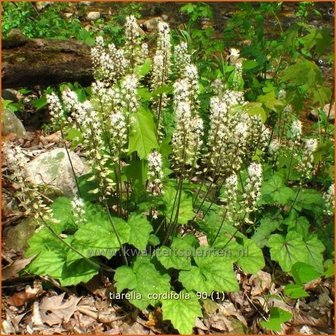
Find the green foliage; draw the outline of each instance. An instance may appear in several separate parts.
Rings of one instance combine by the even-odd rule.
[[[63,10],[67,7],[67,3],[55,3],[45,7],[41,13],[37,10],[34,3],[30,2],[4,2],[3,7],[3,20],[2,29],[3,35],[5,38],[12,29],[17,28],[26,36],[32,38],[56,38],[60,39],[75,38],[89,45],[92,45],[94,41],[93,35],[82,27],[80,20],[74,17],[67,19],[63,18],[60,13]]]
[[[178,300],[175,299],[163,300],[162,304],[163,320],[170,320],[174,327],[174,328],[178,330],[180,334],[192,334],[192,330],[195,325],[196,318],[202,316],[202,311],[201,306],[198,299],[194,293],[189,293],[189,294],[184,291],[183,290],[180,294],[183,298]]]
[[[266,329],[279,332],[281,331],[281,324],[290,321],[293,315],[289,312],[284,310],[277,307],[273,307],[270,311],[270,316],[268,321],[263,321],[259,323]]]
[[[205,21],[213,19],[213,5],[205,3],[189,3],[181,6],[180,11],[190,19],[182,32],[173,30],[173,46],[187,40],[192,62],[198,69],[199,106],[192,112],[202,117],[205,129],[201,155],[191,168],[189,163],[179,170],[173,145],[176,126],[175,82],[178,78],[178,64],[173,64],[166,83],[153,88],[152,75],[155,65],[151,53],[132,67],[130,62],[121,77],[106,83],[123,97],[122,76],[134,73],[139,83],[135,95],[137,110],[123,114],[128,128],[124,148],[113,147],[111,115],[115,112],[114,100],[98,105],[95,91],[76,84],[62,84],[59,91],[69,88],[78,96],[78,102],[90,104],[97,110],[90,126],[101,135],[102,145],[94,138],[86,139],[81,125],[68,124],[64,127],[65,139],[83,150],[90,143],[95,143],[86,154],[91,169],[89,173],[77,178],[79,189],[78,194],[84,202],[82,217],[76,217],[71,198],[57,197],[51,205],[55,222],[46,221],[30,240],[26,256],[35,256],[25,271],[33,274],[51,276],[63,286],[71,286],[87,282],[100,272],[114,278],[118,293],[130,295],[130,303],[140,309],[152,309],[162,305],[163,320],[170,320],[173,327],[181,334],[191,334],[197,317],[202,317],[200,298],[211,297],[214,292],[239,292],[236,271],[252,275],[263,269],[283,272],[290,280],[284,287],[284,295],[296,300],[310,295],[304,289],[305,284],[320,277],[333,275],[332,221],[326,210],[325,191],[333,181],[333,130],[326,117],[321,117],[313,134],[304,133],[295,143],[288,133],[290,126],[304,108],[313,106],[321,111],[331,97],[331,89],[326,85],[322,71],[313,60],[315,56],[325,56],[330,38],[328,29],[312,27],[305,22],[307,7],[300,4],[299,20],[287,29],[281,26],[278,16],[282,3],[240,3],[219,39],[212,27],[203,26]],[[225,112],[244,118],[255,117],[263,133],[255,132],[241,161],[241,165],[224,172],[219,164],[213,173],[207,165],[207,142],[213,121],[209,114],[214,93],[213,80],[218,80],[231,91],[243,91],[245,102]],[[91,44],[94,35],[82,28],[75,18],[67,21],[58,16],[56,9],[61,9],[63,4],[48,6],[38,18],[33,13],[32,4],[25,3],[9,4],[5,5],[4,35],[18,25],[28,37],[74,37]],[[125,40],[122,27],[126,14],[132,13],[138,18],[141,5],[120,3],[120,11],[107,22],[97,22],[92,28],[121,47]],[[304,156],[303,147],[308,135],[319,141],[311,161],[313,177],[305,180],[297,167]],[[268,321],[259,322],[264,329],[279,332],[282,324],[290,320],[293,314],[273,306]],[[252,161],[260,163],[263,173],[259,192],[247,189],[255,182],[248,174],[248,168]],[[239,48],[239,56],[242,63],[242,73],[223,51],[225,46]],[[272,16],[279,26],[279,31],[269,35],[265,30],[265,15]],[[149,156],[155,149],[160,155],[162,170],[151,170]],[[155,102],[161,97],[167,98],[168,103],[162,110],[162,124],[158,125]],[[225,183],[230,175],[237,175],[238,189],[232,198]],[[44,95],[32,103],[37,110],[44,107],[47,99]],[[3,106],[15,112],[21,107],[5,100]],[[112,180],[112,193],[107,192],[106,176]],[[275,139],[282,146],[274,152],[270,150]],[[256,193],[257,204],[250,204],[249,198]],[[155,35],[142,38],[151,45]],[[225,162],[230,163],[235,159],[226,153]],[[160,190],[155,194],[150,190],[153,184]],[[233,139],[225,138],[226,143],[234,145]],[[227,210],[232,204],[233,210],[229,217]],[[17,18],[9,25],[10,15]],[[181,147],[188,148],[184,137]],[[86,109],[87,119],[91,111]]]
[[[190,270],[181,271],[179,277],[180,281],[189,292],[193,290],[209,294],[213,291],[234,291],[238,290],[238,284],[233,270],[232,259],[216,255],[215,252],[205,248],[198,248],[195,252],[195,257],[193,258],[197,266],[191,266]]]
[[[131,132],[129,140],[129,153],[132,153],[136,151],[140,158],[141,159],[145,159],[152,150],[159,147],[156,137],[156,129],[152,115],[149,111],[143,109],[134,115],[134,121],[132,124]]]
[[[278,174],[274,174],[271,179],[267,181],[263,184],[262,193],[262,199],[265,204],[275,204],[286,205],[294,196],[294,191],[290,188],[284,185],[283,178]]]
[[[299,232],[290,231],[285,237],[279,234],[274,234],[270,236],[268,243],[272,259],[278,262],[283,270],[284,272],[289,272],[294,264],[298,262],[304,262],[312,266],[320,272],[323,267],[323,258],[322,253],[325,248],[322,243],[318,240],[316,236],[311,236],[305,240]]]
[[[135,296],[135,298],[129,301],[140,309],[146,309],[148,305],[154,306],[161,301],[155,297],[156,295],[168,293],[170,292],[170,284],[169,282],[170,278],[168,274],[161,274],[150,261],[149,258],[143,257],[138,257],[132,267],[122,266],[117,269],[115,275],[116,286],[118,291],[121,292],[126,289],[131,290]],[[139,293],[139,298],[136,298],[136,293]]]

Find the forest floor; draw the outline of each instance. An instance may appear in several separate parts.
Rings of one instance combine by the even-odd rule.
[[[8,235],[18,225],[25,218],[17,208],[13,198],[16,188],[6,176],[6,167],[3,165],[2,200],[2,326],[3,334],[84,334],[88,333],[125,334],[166,334],[174,332],[170,324],[163,323],[160,308],[150,311],[140,311],[123,301],[111,301],[108,293],[114,290],[113,285],[107,276],[102,274],[93,278],[88,284],[69,288],[61,288],[58,283],[47,277],[37,277],[19,274],[29,262],[23,255],[23,250],[13,249],[10,242],[20,238]],[[277,307],[291,312],[294,316],[290,323],[282,324],[279,333],[284,334],[331,334],[335,331],[333,326],[334,286],[333,279],[319,279],[306,284],[304,289],[310,294],[307,298],[300,300],[289,299],[278,301],[277,296],[283,297],[283,286],[289,281],[282,272],[273,274],[273,270],[267,269],[249,277],[237,268],[240,285],[240,291],[236,293],[228,293],[218,301],[206,300],[204,306],[205,318],[196,320],[195,333],[200,334],[250,334],[258,334],[266,332],[260,326],[260,321],[265,320],[268,313],[267,306]],[[44,109],[38,111],[27,102],[24,111],[20,116],[27,131],[21,136],[11,132],[3,137],[2,141],[9,141],[24,148],[30,158],[63,146],[59,132],[49,133],[42,128],[48,120],[48,111]],[[146,4],[141,22],[146,23],[158,16],[167,16],[168,22],[174,27],[180,27],[184,21],[183,15],[176,13],[176,5],[167,3]],[[84,25],[91,24],[86,18],[89,12],[98,11],[103,18],[114,14],[114,8],[106,3],[96,3],[85,7],[85,10],[79,16]],[[231,14],[235,7],[226,4],[218,4],[214,21],[209,23],[219,32],[225,24],[225,17]],[[290,25],[293,19],[291,4],[285,4],[283,13],[279,18],[284,25]],[[304,111],[301,117],[307,132],[315,123],[310,116],[310,111]],[[333,82],[332,68],[324,68],[325,77],[331,87]],[[33,88],[32,95],[39,95],[41,88]],[[330,24],[330,18],[327,14],[324,18],[325,24]],[[275,22],[271,18],[265,26],[271,27]],[[326,2],[324,11],[328,11],[330,7]],[[70,14],[75,7],[69,7]]]

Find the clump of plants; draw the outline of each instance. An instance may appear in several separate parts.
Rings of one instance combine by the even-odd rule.
[[[207,88],[202,85],[192,51],[184,41],[172,46],[169,24],[159,22],[156,43],[149,48],[134,17],[128,16],[125,25],[125,45],[118,48],[113,43],[106,45],[100,35],[91,51],[95,81],[88,96],[79,96],[69,88],[47,96],[53,126],[61,131],[66,146],[70,140],[72,149],[78,148],[85,156],[91,171],[86,176],[74,176],[79,193],[73,198],[59,197],[49,204],[25,176],[25,158],[19,148],[4,147],[4,153],[20,191],[18,196],[24,209],[35,216],[41,225],[30,241],[26,256],[35,256],[26,269],[31,274],[50,276],[65,287],[87,282],[101,272],[115,281],[116,292],[126,294],[131,304],[140,309],[152,309],[161,305],[163,320],[170,320],[174,329],[183,334],[191,334],[197,317],[201,317],[204,300],[208,298],[216,299],[219,293],[239,291],[238,273],[254,274],[265,267],[277,266],[294,278],[286,293],[291,297],[304,294],[302,272],[318,277],[324,275],[331,258],[328,244],[321,238],[332,224],[334,201],[334,186],[331,182],[319,188],[314,187],[323,162],[316,159],[323,148],[321,138],[308,138],[303,134],[301,122],[293,111],[284,86],[274,87],[257,102],[245,99],[244,64],[252,61],[241,58],[238,50],[232,50],[230,58],[222,64],[224,71],[214,68],[217,77]],[[264,329],[272,329],[271,325],[264,322]],[[286,313],[288,321],[292,314]]]

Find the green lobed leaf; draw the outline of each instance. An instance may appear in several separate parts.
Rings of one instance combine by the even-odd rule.
[[[268,321],[261,321],[260,323],[263,328],[274,331],[280,332],[281,330],[281,326],[282,324],[291,320],[293,316],[290,312],[284,310],[277,307],[272,307],[270,311],[270,316]]]
[[[91,263],[84,259],[80,259],[73,262],[69,262],[65,263],[62,269],[62,274],[60,280],[61,286],[71,286],[76,285],[80,283],[86,283],[99,273],[99,265],[95,265]]]
[[[68,250],[66,246],[60,242],[60,240],[51,233],[48,228],[44,227],[37,232],[29,239],[28,244],[28,248],[25,254],[25,257],[28,257],[40,254],[42,252],[49,251],[58,252],[62,254],[64,250]],[[60,232],[57,225],[54,228],[56,232]]]
[[[193,211],[192,198],[189,193],[182,191],[179,210],[178,223],[182,224],[186,224],[189,220],[193,219],[195,215]],[[165,194],[164,192],[163,198],[166,203],[167,210],[166,214],[169,219],[173,210],[174,212],[173,220],[177,209],[176,204],[174,209],[174,204],[175,196],[177,191],[175,188],[171,187],[166,187],[165,190]]]
[[[153,228],[145,217],[141,215],[131,215],[127,223],[129,225],[130,229],[128,243],[131,244],[141,251],[145,250],[148,243],[150,234],[153,230]]]
[[[308,297],[309,295],[304,289],[302,285],[298,284],[287,284],[284,288],[284,294],[294,299],[305,298],[303,297]]]
[[[323,253],[325,249],[325,247],[321,241],[317,238],[317,236],[312,234],[309,238],[303,240],[307,251],[306,253],[306,257],[305,262],[306,262],[314,267],[316,271],[320,272],[321,274],[323,271]]]
[[[295,211],[292,211],[283,223],[288,225],[288,231],[293,231],[297,232],[302,235],[303,239],[309,236],[309,229],[310,225],[308,220],[307,218],[303,216],[299,216]]]
[[[180,272],[179,276],[179,280],[188,291],[193,291],[205,292],[209,294],[213,291],[227,291],[229,292],[238,290],[239,288],[233,268],[233,261],[222,256],[217,256],[211,253],[209,249],[205,248],[197,248],[194,260],[197,266],[191,266],[190,270]]]
[[[281,106],[283,105],[282,102],[277,99],[275,94],[274,90],[270,92],[263,95],[258,96],[257,101],[261,103],[267,108],[273,111],[275,111],[277,107],[277,106]]]
[[[110,258],[116,254],[120,248],[119,242],[110,222],[107,218],[105,218],[99,222],[89,221],[80,227],[74,235],[74,238],[72,243],[73,247],[80,251],[84,255],[87,257],[100,256],[105,256],[106,258]],[[130,231],[130,226],[120,218],[112,218],[113,221],[119,236],[122,244],[127,243],[129,239]],[[81,258],[78,254],[73,251],[70,251],[67,258],[68,261],[73,261]]]
[[[197,239],[192,235],[188,235],[182,238],[177,236],[172,243],[171,248],[163,246],[157,251],[156,256],[162,265],[167,269],[172,268],[180,270],[186,270],[190,269],[191,264],[191,260],[192,254],[198,244]]]
[[[139,76],[143,77],[148,74],[151,70],[152,66],[152,62],[150,58],[147,58],[142,65],[136,66],[135,69],[135,74]]]
[[[262,248],[267,245],[268,240],[272,232],[279,228],[283,220],[283,217],[278,213],[276,214],[268,214],[263,217],[260,221],[260,225],[255,231],[252,237],[250,238],[255,242],[258,247]]]
[[[26,269],[27,272],[37,275],[45,276],[47,275],[53,278],[57,279],[61,279],[63,267],[66,260],[66,252],[54,251],[44,251],[40,253],[37,257],[33,259]]]
[[[201,306],[198,299],[194,293],[187,293],[185,290],[178,294],[180,294],[181,299],[170,299],[162,300],[162,308],[163,320],[170,320],[175,329],[177,329],[180,334],[191,334],[196,322],[196,318],[202,316],[202,311]]]
[[[306,263],[302,262],[298,262],[293,265],[291,269],[291,273],[296,284],[305,284],[320,277],[321,273],[317,272],[314,267]]]
[[[274,203],[282,205],[286,205],[293,197],[295,193],[292,189],[284,185],[283,178],[278,174],[274,174],[271,178],[263,183],[262,190],[262,198],[265,204],[272,204]]]
[[[129,137],[129,146],[128,150],[129,154],[136,151],[141,159],[146,159],[149,153],[154,149],[159,148],[156,136],[156,127],[153,118],[152,114],[148,111],[144,109],[140,109],[137,113],[132,114],[132,117],[134,117],[134,121],[131,125],[131,129]]]
[[[265,266],[265,262],[262,250],[256,244],[253,240],[248,239],[244,239],[243,241],[243,245],[244,253],[242,254],[238,254],[238,265],[242,268],[244,272],[252,274],[255,274]]]
[[[150,305],[154,305],[161,301],[157,298],[153,297],[153,294],[161,294],[170,292],[170,278],[168,274],[161,274],[150,261],[150,259],[145,257],[138,257],[132,267],[122,266],[116,269],[115,278],[117,291],[121,292],[126,289],[131,289],[134,293],[134,297],[129,301],[140,309],[146,309]],[[136,294],[140,295],[140,299],[136,298]]]
[[[302,236],[294,231],[290,231],[286,237],[279,234],[275,234],[271,235],[268,242],[268,246],[270,247],[271,258],[279,263],[283,271],[289,272],[291,268],[296,262],[300,261],[304,261],[306,257],[306,250],[305,245],[302,239]]]
[[[266,112],[262,106],[262,103],[258,102],[250,102],[244,105],[244,109],[250,116],[259,115],[260,115],[261,118],[263,123],[267,120],[267,116]]]
[[[321,272],[323,271],[323,257],[322,253],[326,247],[319,241],[317,237],[312,236],[305,240],[303,238],[298,232],[293,231],[289,231],[285,237],[279,234],[272,234],[267,245],[270,247],[271,258],[279,263],[283,271],[289,272],[294,264],[298,262],[304,262],[314,267],[316,271]]]

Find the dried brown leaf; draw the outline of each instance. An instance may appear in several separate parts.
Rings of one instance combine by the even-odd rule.
[[[19,272],[22,270],[29,264],[33,257],[26,259],[22,259],[14,261],[11,265],[8,265],[2,269],[2,281],[16,278],[19,276]]]
[[[26,286],[24,291],[21,291],[16,293],[7,300],[7,303],[12,306],[18,307],[22,306],[29,300],[31,300],[39,296],[43,293],[44,293],[43,288],[40,282],[39,281],[35,281],[33,287],[32,289],[32,287],[28,285]]]
[[[249,280],[249,284],[252,286],[251,293],[252,296],[256,296],[260,295],[271,288],[272,279],[270,274],[266,272],[262,271],[259,271],[256,275],[252,275]]]
[[[62,294],[57,296],[47,297],[43,298],[40,305],[40,309],[42,321],[50,326],[56,325],[57,324],[61,324],[63,321],[68,322],[73,314],[77,309],[77,304],[81,299],[74,296],[69,297],[69,299],[63,302],[65,293]]]

